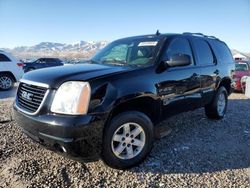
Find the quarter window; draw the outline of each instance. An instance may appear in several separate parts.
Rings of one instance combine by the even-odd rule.
[[[199,39],[194,39],[194,46],[196,50],[199,63],[199,64],[204,65],[211,65],[215,63],[215,60],[209,45],[205,40]]]
[[[220,62],[225,63],[231,63],[233,62],[233,58],[231,53],[228,47],[222,42],[215,40],[211,40],[210,43],[215,54],[217,58]]]
[[[6,55],[2,54],[0,54],[0,62],[10,62],[11,61]]]

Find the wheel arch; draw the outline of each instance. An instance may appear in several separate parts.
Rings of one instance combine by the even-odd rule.
[[[130,111],[136,111],[141,112],[148,116],[151,121],[155,126],[160,120],[160,116],[161,112],[158,100],[157,100],[150,96],[144,96],[135,98],[132,99],[124,101],[126,102],[121,102],[116,105],[114,105],[113,109],[110,111],[109,116],[107,120],[106,125],[110,122],[112,118],[123,112]]]
[[[217,85],[217,89],[216,87],[217,91],[221,86],[224,86],[226,88],[228,95],[231,94],[232,90],[231,83],[232,83],[230,78],[228,77],[224,77],[226,78],[221,79]]]
[[[18,81],[17,80],[13,73],[9,71],[2,71],[1,70],[0,75],[4,74],[9,75],[13,78],[14,82]]]

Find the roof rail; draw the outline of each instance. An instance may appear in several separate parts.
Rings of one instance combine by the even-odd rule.
[[[182,34],[187,35],[198,36],[212,39],[219,40],[219,39],[214,36],[208,36],[201,33],[193,33],[189,32],[185,32]]]

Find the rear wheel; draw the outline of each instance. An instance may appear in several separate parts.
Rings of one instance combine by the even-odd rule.
[[[144,114],[140,112],[132,111],[122,113],[117,116],[113,118],[111,122],[105,130],[104,134],[102,158],[106,164],[112,167],[120,169],[125,169],[133,166],[141,162],[148,154],[151,150],[153,142],[153,125],[150,119]]]
[[[14,80],[12,76],[8,74],[0,74],[0,90],[5,90],[3,91],[11,89],[14,85]]]
[[[224,116],[225,115],[227,106],[228,98],[227,89],[226,91],[225,87],[221,86],[218,90],[213,100],[209,105],[205,106],[205,112],[207,117],[211,119],[222,119]]]

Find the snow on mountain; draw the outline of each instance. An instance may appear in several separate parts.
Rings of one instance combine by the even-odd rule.
[[[17,47],[11,50],[11,51],[16,52],[58,52],[65,52],[63,51],[70,52],[86,52],[95,50],[96,51],[104,47],[107,43],[106,41],[90,42],[82,41],[80,41],[74,44],[53,43],[51,42],[42,42],[36,45],[32,46],[25,46]]]
[[[32,46],[24,46],[16,47],[12,49],[7,49],[7,51],[9,51],[19,58],[21,59],[24,58],[43,57],[47,56],[48,57],[59,57],[72,59],[77,58],[87,58],[91,56],[96,52],[103,48],[103,47],[107,45],[108,41],[98,41],[90,42],[84,41],[80,41],[72,44],[59,43],[47,42],[42,42],[36,45]]]

